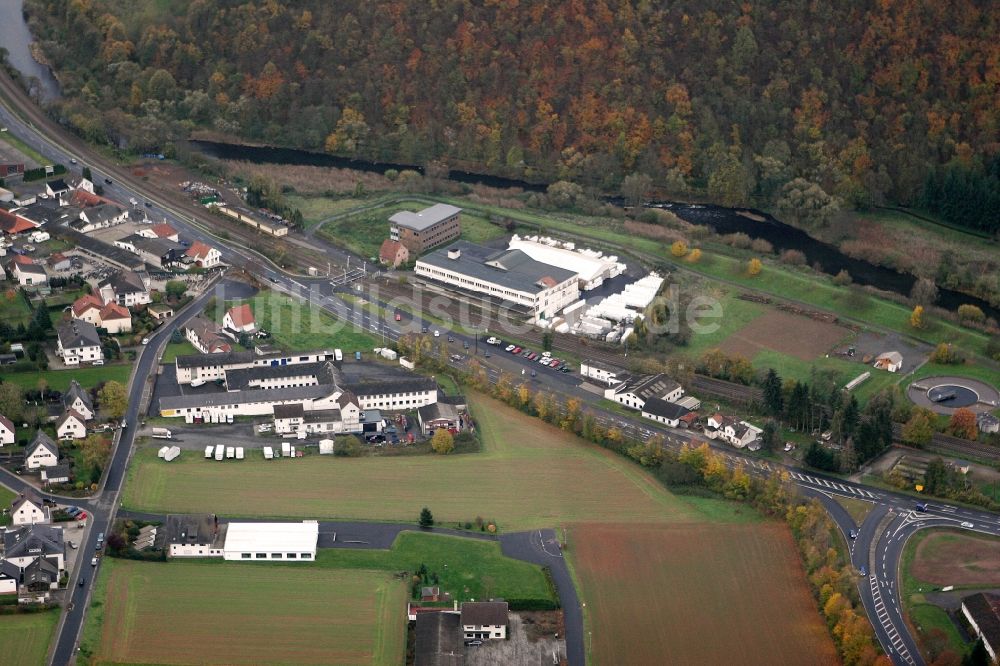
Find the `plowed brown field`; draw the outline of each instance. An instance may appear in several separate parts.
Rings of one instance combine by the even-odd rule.
[[[774,350],[805,361],[812,360],[830,351],[833,346],[851,333],[844,327],[769,308],[765,313],[757,317],[744,327],[734,332],[721,343],[720,348],[728,354],[739,355],[751,360],[761,350]]]
[[[571,527],[569,557],[579,582],[591,630],[586,640],[595,665],[613,665],[710,664],[813,665],[838,664],[836,650],[810,594],[800,560],[787,528],[779,522],[748,525],[695,525],[653,526],[590,524]]]

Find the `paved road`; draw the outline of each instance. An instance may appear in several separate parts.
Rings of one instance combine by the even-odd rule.
[[[107,469],[100,494],[86,504],[91,514],[90,523],[80,543],[81,555],[78,562],[86,562],[86,555],[96,551],[98,533],[106,533],[113,520],[128,462],[131,455],[137,424],[141,420],[139,409],[143,393],[151,389],[150,384],[163,349],[173,331],[196,315],[214,292],[210,289],[195,299],[181,312],[150,336],[150,343],[140,349],[129,387],[129,404],[125,419],[131,427],[117,431],[112,457]],[[61,619],[50,663],[60,665],[70,663],[73,657],[88,604],[96,571],[79,565],[71,574],[68,586],[67,608]],[[76,583],[82,576],[87,580],[82,587]]]

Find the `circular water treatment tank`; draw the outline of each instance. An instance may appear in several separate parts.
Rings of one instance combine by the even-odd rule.
[[[955,408],[966,407],[975,404],[979,398],[978,394],[970,388],[953,384],[943,384],[932,387],[927,393],[928,398],[931,402],[944,407]]]

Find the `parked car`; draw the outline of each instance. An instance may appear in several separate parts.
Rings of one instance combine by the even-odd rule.
[[[145,338],[143,338],[141,342],[142,345],[148,345],[150,341],[151,340],[147,337]]]
[[[529,350],[525,349],[522,353],[521,355],[524,357],[528,357],[532,352]]]
[[[552,351],[544,351],[542,354],[542,356],[546,357],[550,357],[552,355],[551,352]]]
[[[433,334],[433,335],[435,338],[440,337],[440,332],[439,330],[435,330]]]
[[[549,367],[552,369],[557,370],[561,367],[561,362],[557,360],[554,360],[549,363]]]
[[[521,347],[517,346],[516,345],[512,352],[514,355],[521,353],[522,349]]]
[[[401,314],[402,313],[396,312],[395,315],[395,321],[399,322],[402,319]]]
[[[98,559],[97,557],[93,557],[91,561],[91,563],[92,567],[96,567],[98,563]]]
[[[83,511],[82,511],[74,518],[79,521],[84,521],[86,520],[88,516],[87,512]]]
[[[76,542],[71,541],[69,542],[68,542],[71,549],[77,549],[77,545]]]
[[[511,352],[514,350],[515,346],[516,345],[508,345],[505,350],[507,352]]]
[[[81,576],[79,580],[78,585],[79,587],[83,587],[84,586],[86,582],[86,578],[82,576]]]

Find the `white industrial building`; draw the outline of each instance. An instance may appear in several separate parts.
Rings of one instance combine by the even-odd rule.
[[[576,273],[580,291],[586,291],[599,287],[605,280],[614,278],[626,271],[626,265],[618,261],[618,256],[605,256],[601,252],[588,249],[577,249],[574,243],[561,241],[543,236],[521,237],[515,234],[509,242],[509,250],[520,250],[536,261],[570,270]]]
[[[535,260],[520,249],[496,250],[463,241],[458,241],[446,247],[435,250],[418,259],[415,266],[416,275],[457,289],[484,295],[522,307],[533,323],[551,319],[561,310],[579,299],[579,282],[576,274],[572,271]]]
[[[223,552],[223,559],[233,561],[314,561],[318,543],[319,525],[317,521],[303,521],[299,523],[229,523],[226,530]]]
[[[664,279],[655,273],[650,274],[626,286],[622,292],[611,295],[603,299],[597,304],[588,308],[586,312],[587,317],[620,322],[630,322],[642,317],[644,311],[653,301],[662,287]]]
[[[411,410],[437,402],[437,384],[434,379],[367,363],[350,363],[339,367],[330,361],[281,363],[287,356],[267,357],[267,364],[257,364],[264,359],[237,354],[186,355],[177,359],[178,377],[183,364],[188,379],[193,376],[203,381],[210,377],[222,383],[223,391],[214,386],[189,391],[185,395],[165,396],[159,399],[160,416],[183,417],[187,422],[206,421],[215,422],[237,416],[275,416],[289,431],[356,432],[359,412],[376,409],[391,411]],[[295,360],[311,358],[311,353],[295,357]],[[224,357],[224,363],[214,364],[217,357]]]
[[[654,397],[669,402],[677,402],[682,398],[684,391],[681,385],[664,374],[632,377],[605,390],[605,398],[615,401],[627,407],[638,410],[642,410],[647,400]]]

